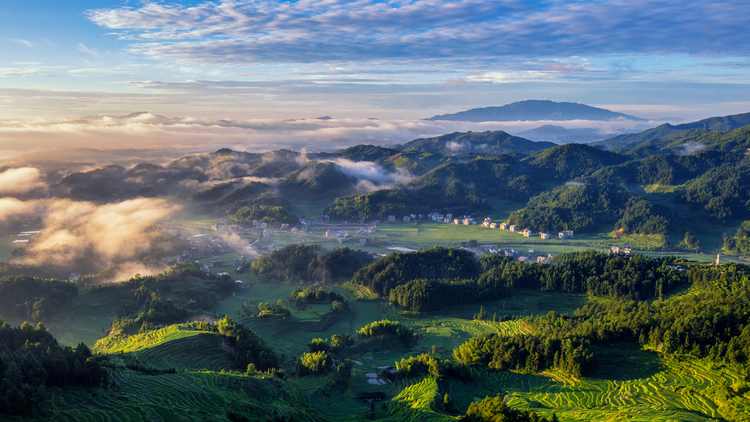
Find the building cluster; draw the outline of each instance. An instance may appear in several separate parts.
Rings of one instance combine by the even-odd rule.
[[[489,217],[484,219],[483,223],[480,225],[483,227],[494,229],[506,230],[513,233],[517,233],[521,234],[525,237],[531,237],[536,235],[532,230],[527,228],[520,230],[518,226],[504,222],[500,223],[494,222]],[[563,239],[574,238],[574,230],[565,230],[559,232],[557,236],[558,238]],[[553,234],[545,232],[539,232],[538,234],[540,238],[546,240],[551,238]],[[454,224],[462,224],[458,222]],[[470,225],[464,222],[465,225]]]
[[[431,213],[427,215],[428,219],[432,221],[450,224],[453,222],[453,216],[450,212],[444,215],[440,213]]]
[[[212,230],[229,233],[235,233],[242,232],[245,230],[241,226],[235,225],[229,225],[227,219],[221,219],[219,223],[211,225]]]
[[[528,251],[528,255],[521,255],[519,251],[513,249],[505,250],[493,249],[491,248],[486,250],[492,254],[497,254],[512,258],[514,261],[523,262],[529,262],[544,263],[555,256],[554,254],[548,254],[536,253],[535,248],[530,248]]]
[[[623,247],[621,247],[617,245],[614,245],[605,251],[607,255],[612,254],[617,254],[622,253],[628,255],[632,252],[632,249],[627,245]]]

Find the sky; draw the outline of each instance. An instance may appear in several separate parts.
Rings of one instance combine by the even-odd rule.
[[[450,129],[489,129],[507,126],[432,126],[414,120],[478,107],[497,106],[529,98],[583,103],[651,119],[678,118],[689,120],[750,111],[750,31],[747,26],[750,1],[619,0],[615,1],[418,0],[370,1],[317,0],[147,1],[109,0],[16,0],[0,2],[0,148],[12,149],[31,139],[34,148],[64,145],[74,139],[104,139],[101,128],[93,132],[73,123],[51,130],[48,123],[99,115],[122,115],[142,111],[173,118],[200,120],[202,129],[222,120],[271,125],[285,120],[332,116],[325,140],[378,139],[391,142]],[[182,141],[172,134],[166,144],[193,148],[201,143],[232,145],[258,141],[258,148],[271,147],[284,136],[311,143],[321,138],[317,121],[313,128],[265,137],[256,129],[235,132],[232,138],[204,132],[193,141]],[[150,147],[121,139],[139,136],[155,137],[165,130],[149,116],[124,132],[121,127],[108,147]],[[341,128],[376,128],[366,134]],[[80,141],[82,147],[98,144]]]

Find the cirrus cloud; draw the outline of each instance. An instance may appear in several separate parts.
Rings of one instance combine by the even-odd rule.
[[[706,56],[747,56],[750,52],[750,42],[746,36],[746,17],[750,12],[750,3],[734,0],[708,2],[675,0],[593,1],[562,2],[551,0],[528,2],[512,0],[422,0],[388,3],[364,0],[305,0],[294,2],[266,0],[226,0],[189,6],[149,2],[137,7],[97,9],[88,12],[89,19],[100,26],[114,30],[123,39],[132,40],[130,51],[160,60],[199,64],[242,66],[263,63],[295,63],[369,61],[460,60],[469,58],[487,62],[503,57],[568,57],[581,55],[664,54],[684,54]]]

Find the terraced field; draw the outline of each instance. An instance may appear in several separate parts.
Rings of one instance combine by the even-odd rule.
[[[402,388],[399,394],[393,398],[390,408],[392,420],[415,422],[428,421],[454,421],[456,418],[436,412],[435,405],[436,400],[440,400],[439,387],[437,381],[428,377],[415,384],[409,385]]]
[[[623,420],[642,421],[707,421],[725,418],[733,421],[729,408],[724,408],[712,398],[712,389],[722,384],[731,384],[739,380],[738,376],[728,371],[710,369],[704,363],[691,361],[681,362],[670,361],[659,371],[641,378],[623,379],[604,379],[590,378],[575,380],[558,373],[546,373],[542,375],[529,375],[504,371],[491,373],[475,369],[471,370],[479,385],[489,391],[507,391],[508,402],[512,407],[533,408],[542,415],[556,412],[561,419],[567,421]]]
[[[232,364],[229,354],[220,347],[221,336],[217,334],[194,330],[192,326],[185,324],[180,324],[142,334],[130,336],[110,336],[99,341],[93,346],[93,350],[103,353],[112,354],[126,353],[135,355],[141,363],[160,368],[204,369],[218,371],[231,368]]]
[[[140,375],[130,370],[122,370],[112,373],[117,389],[100,390],[92,394],[74,391],[62,395],[57,404],[59,412],[55,420],[80,422],[119,421],[126,422],[143,421],[226,420],[226,413],[230,410],[243,413],[255,421],[293,420],[306,422],[315,420],[310,416],[316,412],[307,405],[304,393],[295,384],[273,378],[265,378],[205,372],[195,372],[154,376]]]

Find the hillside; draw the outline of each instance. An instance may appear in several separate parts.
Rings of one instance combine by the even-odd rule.
[[[579,144],[567,144],[548,149],[521,161],[532,169],[535,177],[543,179],[553,179],[566,181],[589,174],[605,166],[620,164],[627,161],[626,157],[590,146]]]
[[[473,109],[451,114],[433,116],[427,120],[467,121],[474,122],[499,121],[533,121],[548,120],[553,121],[576,120],[611,120],[621,118],[634,121],[648,121],[645,119],[583,104],[564,102],[556,102],[545,100],[525,100],[497,107],[489,107]]]
[[[699,131],[717,131],[726,132],[734,130],[750,124],[750,113],[744,113],[742,114],[732,115],[720,117],[712,117],[694,122],[677,125],[673,125],[666,123],[654,128],[639,133],[625,134],[600,141],[595,143],[609,149],[627,149],[632,148],[647,141],[664,138],[670,135],[674,135],[681,131],[686,133],[677,136],[686,137]]]
[[[349,176],[342,172],[336,164],[329,162],[311,162],[289,175],[280,181],[278,186],[280,191],[287,196],[294,196],[304,198],[329,197],[339,195],[343,193],[348,189],[353,188],[357,181],[354,177]]]
[[[557,144],[549,142],[536,142],[511,135],[503,131],[488,131],[484,132],[457,132],[432,138],[422,138],[414,140],[402,145],[396,145],[391,148],[405,152],[425,152],[446,155],[458,155],[470,153],[488,153],[517,152],[527,154],[553,147]]]

